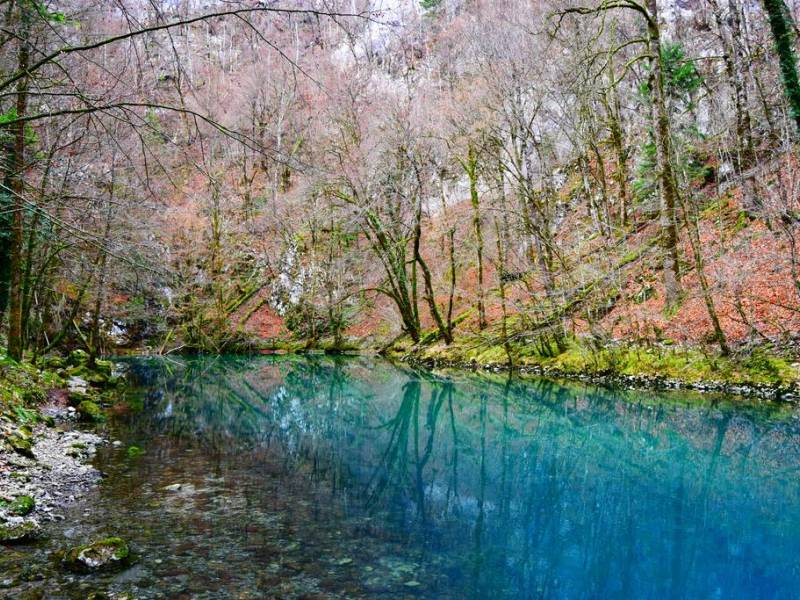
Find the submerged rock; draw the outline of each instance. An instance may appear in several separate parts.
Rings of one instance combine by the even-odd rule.
[[[127,562],[129,555],[129,549],[127,543],[119,537],[109,537],[87,545],[72,548],[65,552],[62,559],[62,565],[71,570],[81,572],[87,572],[118,567],[123,565]]]
[[[26,542],[37,538],[40,534],[41,528],[38,522],[33,519],[24,519],[20,517],[10,517],[4,522],[0,523],[0,542],[5,544]]]
[[[128,458],[137,458],[144,454],[144,450],[138,446],[132,445],[127,448],[126,454]]]

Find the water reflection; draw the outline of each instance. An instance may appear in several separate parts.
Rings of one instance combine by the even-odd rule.
[[[134,409],[114,419],[114,435],[146,450],[140,458],[127,458],[124,448],[109,448],[98,460],[108,477],[88,507],[79,507],[71,517],[80,524],[61,536],[79,540],[106,532],[128,536],[139,557],[125,573],[80,578],[47,572],[48,597],[85,597],[87,585],[114,591],[132,591],[139,598],[608,598],[792,598],[800,582],[800,425],[797,412],[787,405],[738,406],[718,398],[614,391],[584,386],[464,374],[431,374],[368,359],[265,357],[135,361],[129,366],[139,388],[130,403]],[[63,542],[56,533],[37,559]],[[183,485],[178,493],[164,490],[175,482]]]
[[[484,597],[792,597],[800,580],[800,503],[797,474],[800,463],[798,416],[786,407],[768,406],[743,408],[703,399],[592,389],[543,381],[530,382],[463,375],[437,376],[367,360],[277,358],[257,360],[214,359],[136,364],[135,371],[148,391],[144,415],[130,418],[129,427],[147,440],[155,432],[201,441],[208,449],[228,455],[255,448],[271,448],[281,456],[283,478],[301,473],[317,486],[326,487],[326,501],[338,505],[336,513],[320,512],[320,518],[368,518],[386,535],[441,559],[446,578],[431,589],[421,580],[415,594]]]

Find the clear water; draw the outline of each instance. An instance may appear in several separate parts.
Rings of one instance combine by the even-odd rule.
[[[636,598],[800,598],[800,412],[787,405],[746,405],[707,396],[614,391],[586,386],[453,373],[433,375],[371,359],[266,357],[251,359],[142,360],[131,364],[138,386],[127,410],[110,423],[112,437],[124,441],[124,447],[104,449],[96,463],[107,475],[102,485],[68,515],[68,525],[51,526],[50,540],[4,553],[0,566],[32,580],[6,594],[42,588],[48,598],[85,598],[90,590],[127,591],[140,598]],[[128,538],[136,555],[133,565],[118,573],[77,576],[65,573],[46,557],[54,549],[111,533]],[[126,446],[139,445],[146,454],[129,459]],[[178,492],[163,489],[177,482],[183,485]]]

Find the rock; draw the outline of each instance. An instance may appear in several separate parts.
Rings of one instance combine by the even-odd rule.
[[[69,365],[76,366],[84,366],[88,363],[89,355],[86,351],[78,349],[73,351],[70,353],[67,361]]]
[[[112,376],[114,364],[113,362],[105,360],[99,360],[99,359],[95,361],[95,371],[109,378]]]
[[[144,454],[144,450],[137,446],[133,445],[127,448],[126,454],[128,458],[136,458]]]
[[[85,394],[89,386],[89,382],[80,377],[73,376],[68,379],[67,383],[68,389],[72,392],[77,392]]]
[[[51,356],[44,359],[43,363],[46,368],[53,370],[63,369],[66,365],[66,361],[62,357],[58,356]]]
[[[30,440],[16,435],[11,435],[6,439],[14,451],[23,456],[30,458],[35,458],[32,449],[32,444]]]
[[[84,391],[75,390],[70,392],[67,398],[67,402],[69,406],[76,407],[80,405],[83,401],[91,400],[90,396]]]
[[[5,522],[0,524],[0,543],[6,544],[15,543],[19,543],[32,540],[37,538],[41,532],[41,528],[37,521],[33,519],[24,519],[20,517],[11,517]]]
[[[101,388],[108,386],[110,377],[103,374],[99,372],[90,372],[85,376],[90,385],[94,387]]]
[[[77,406],[77,412],[80,420],[86,422],[97,422],[103,420],[103,414],[99,406],[95,403],[89,400],[84,400]]]
[[[109,537],[87,545],[72,548],[63,553],[62,564],[68,569],[79,572],[88,572],[116,568],[125,564],[129,557],[129,549],[127,543],[119,537]]]
[[[34,498],[28,495],[20,495],[8,507],[9,512],[15,515],[22,516],[28,515],[35,507],[35,503]]]
[[[91,373],[91,371],[84,365],[77,366],[71,367],[67,370],[67,374],[71,379],[74,378],[87,380]]]

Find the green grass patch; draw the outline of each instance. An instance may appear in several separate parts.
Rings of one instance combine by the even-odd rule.
[[[789,385],[800,381],[800,372],[786,359],[769,348],[757,349],[746,355],[726,357],[698,348],[666,344],[651,345],[613,344],[598,346],[586,338],[567,338],[560,349],[554,342],[545,343],[533,337],[509,342],[507,347],[488,331],[481,334],[471,334],[459,338],[450,346],[439,343],[414,350],[414,354],[420,359],[454,363],[466,363],[482,365],[508,363],[508,351],[515,366],[539,367],[543,369],[558,370],[568,375],[588,375],[611,374],[668,378],[688,383],[723,382],[731,384],[756,384]]]

